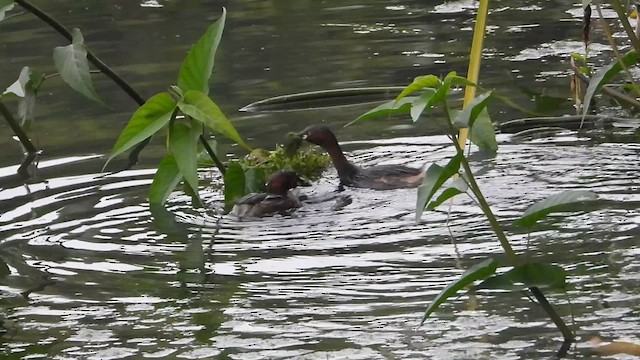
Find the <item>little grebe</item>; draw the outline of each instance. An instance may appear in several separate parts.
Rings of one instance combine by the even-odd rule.
[[[261,217],[278,213],[285,213],[300,207],[301,203],[298,197],[289,191],[299,185],[306,185],[296,172],[288,171],[278,171],[271,176],[266,185],[266,193],[254,193],[248,194],[241,198],[235,200],[231,213],[240,217]]]
[[[321,146],[330,155],[332,162],[338,173],[341,185],[363,188],[369,188],[379,190],[385,190],[401,188],[414,188],[418,186],[422,183],[425,173],[423,169],[410,167],[399,165],[381,165],[364,168],[358,167],[348,161],[338,143],[337,139],[330,129],[325,126],[319,125],[313,125],[308,127],[299,134],[303,139],[311,143]]]

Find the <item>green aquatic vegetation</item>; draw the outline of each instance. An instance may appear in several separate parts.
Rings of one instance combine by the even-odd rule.
[[[316,148],[305,148],[295,152],[292,156],[288,156],[285,145],[277,145],[275,149],[271,151],[263,149],[255,149],[249,154],[242,159],[236,160],[244,169],[255,168],[260,168],[264,170],[267,175],[283,169],[295,171],[303,178],[309,180],[317,180],[331,163],[330,157]]]

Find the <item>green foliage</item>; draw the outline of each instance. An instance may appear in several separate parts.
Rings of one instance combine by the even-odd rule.
[[[405,97],[398,101],[392,100],[384,103],[365,113],[346,125],[347,126],[358,123],[375,118],[385,116],[389,116],[398,114],[409,113],[411,109],[413,102],[419,98],[417,97]]]
[[[449,199],[459,194],[466,193],[468,189],[468,185],[466,181],[461,178],[457,178],[457,179],[453,181],[449,187],[443,190],[436,200],[430,202],[426,207],[427,210],[432,210]]]
[[[258,168],[263,169],[266,174],[269,175],[279,170],[290,170],[294,171],[304,178],[310,180],[315,180],[319,178],[324,170],[332,163],[329,156],[315,148],[306,148],[296,152],[292,155],[287,154],[286,147],[278,144],[273,152],[262,149],[256,149],[242,159],[237,162],[245,169]]]
[[[198,190],[198,181],[197,166],[198,138],[202,131],[202,127],[195,123],[175,123],[170,126],[168,135],[169,141],[169,151],[176,161],[179,170],[188,185],[194,192],[193,196],[198,197],[197,188]]]
[[[212,24],[189,52],[184,61],[180,70],[178,80],[178,87],[184,92],[195,90],[207,95],[209,91],[209,80],[213,69],[216,52],[221,39],[226,19],[226,9],[223,7],[223,12],[219,19]]]
[[[455,295],[460,290],[477,280],[484,279],[495,273],[497,266],[495,260],[489,258],[473,266],[463,273],[460,278],[446,286],[435,298],[428,307],[421,321],[421,325],[425,322],[430,315],[445,301],[450,297]]]
[[[152,205],[164,205],[167,199],[183,177],[181,172],[175,159],[171,154],[167,154],[161,161],[155,174],[149,192],[149,203]]]
[[[169,93],[164,92],[155,95],[149,99],[141,106],[137,109],[120,135],[113,148],[110,156],[105,165],[106,166],[111,159],[128,150],[137,144],[156,133],[166,125],[172,117],[176,107],[176,103],[172,98]]]
[[[198,194],[198,141],[203,139],[203,125],[215,132],[226,137],[247,150],[251,150],[215,102],[208,97],[208,81],[213,67],[215,54],[221,39],[227,11],[223,9],[223,14],[207,31],[190,51],[181,67],[178,80],[178,86],[170,86],[169,91],[154,95],[135,112],[127,125],[120,135],[107,162],[160,131],[170,123],[167,141],[168,153],[161,162],[149,192],[149,202],[155,204],[164,204],[171,191],[184,179],[186,193],[192,196],[194,203],[201,204]],[[231,200],[239,193],[244,193],[244,173],[242,177],[242,186],[237,186],[237,181],[240,177],[235,169],[225,175],[225,199]],[[224,165],[215,157],[213,162],[224,172]],[[177,116],[180,112],[185,116]]]
[[[597,200],[597,194],[589,191],[581,191],[569,190],[548,197],[545,199],[531,206],[525,211],[521,217],[514,222],[514,225],[529,228],[536,224],[538,220],[545,218],[548,215],[554,212],[579,211],[584,211],[581,207],[585,202]]]
[[[532,287],[536,287],[540,289],[566,290],[566,271],[560,266],[536,262],[532,262],[516,266],[506,272],[486,279],[473,289],[491,289],[513,291],[521,291]]]
[[[604,85],[609,83],[612,78],[623,70],[623,66],[621,65],[620,61],[616,60],[610,64],[599,69],[592,77],[587,88],[583,101],[583,114],[586,114],[589,110],[592,99],[596,92]],[[637,52],[633,50],[626,54],[621,60],[625,67],[637,64],[638,60]]]
[[[191,118],[200,122],[212,130],[225,136],[250,151],[251,149],[244,141],[224,114],[219,108],[208,96],[201,92],[196,90],[190,90],[185,92],[183,99],[178,102],[178,106],[183,113]]]
[[[226,171],[224,175],[225,191],[224,193],[225,205],[228,209],[232,205],[234,200],[246,194],[245,176],[243,167],[239,163],[233,162],[228,164]]]
[[[457,174],[459,169],[461,160],[465,155],[459,152],[456,156],[452,157],[446,166],[442,167],[436,164],[432,164],[427,170],[422,184],[418,188],[415,222],[419,221],[426,205],[444,183],[448,179]]]
[[[104,105],[104,103],[100,98],[93,87],[87,59],[87,50],[84,43],[84,39],[79,29],[75,28],[72,31],[72,44],[62,47],[56,47],[53,52],[53,56],[56,68],[65,82],[73,89],[90,99]]]

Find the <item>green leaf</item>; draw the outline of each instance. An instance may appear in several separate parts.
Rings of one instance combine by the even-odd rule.
[[[397,114],[409,113],[411,110],[412,104],[418,97],[406,97],[401,100],[397,102],[393,100],[386,102],[380,105],[360,116],[346,125],[347,126],[375,118],[385,116],[389,116]]]
[[[583,101],[583,114],[587,114],[593,97],[598,90],[604,85],[608,83],[613,77],[623,70],[623,68],[619,60],[616,60],[608,65],[603,67],[596,72],[590,80]],[[626,67],[636,64],[638,61],[636,50],[632,50],[623,56],[622,61]]]
[[[204,124],[214,131],[225,136],[238,144],[250,152],[251,148],[245,143],[231,123],[217,105],[205,94],[197,90],[190,90],[184,93],[184,99],[178,102],[178,106],[183,113]]]
[[[492,91],[476,96],[473,101],[460,112],[458,114],[453,122],[454,126],[459,129],[464,128],[469,128],[473,126],[473,124],[483,109],[485,109],[488,104],[489,100],[491,99]]]
[[[234,200],[245,195],[245,178],[244,171],[242,167],[239,163],[234,162],[230,162],[224,175],[224,183],[225,187],[224,191],[225,201],[225,207],[230,208],[233,204]]]
[[[416,122],[425,109],[429,109],[433,103],[432,99],[433,99],[437,92],[432,89],[426,89],[423,94],[422,94],[415,100],[411,104],[410,114],[413,121]]]
[[[197,161],[198,138],[202,131],[201,125],[194,123],[189,125],[182,123],[176,123],[169,127],[169,150],[176,162],[179,169],[187,183],[193,192],[193,196],[198,198],[198,184]]]
[[[206,95],[209,93],[209,80],[213,69],[216,52],[222,36],[226,18],[226,9],[223,7],[223,12],[219,19],[210,26],[205,33],[192,48],[187,55],[180,69],[178,81],[178,85],[185,93],[190,90],[196,90],[201,92]]]
[[[550,196],[543,200],[531,206],[525,211],[521,217],[514,222],[514,225],[522,227],[531,227],[539,220],[544,218],[551,213],[555,212],[576,211],[582,211],[581,206],[584,202],[593,201],[597,199],[597,194],[589,191],[581,191],[569,190],[561,193]]]
[[[493,274],[497,268],[497,264],[493,259],[489,258],[469,268],[458,280],[457,280],[446,287],[439,293],[426,310],[420,325],[422,325],[426,320],[445,300],[454,295],[461,289],[477,280],[486,278]]]
[[[478,115],[474,122],[470,132],[470,140],[475,144],[482,149],[494,151],[499,147],[496,138],[495,129],[488,112],[486,108],[483,108]]]
[[[452,157],[444,168],[436,164],[431,165],[427,170],[422,184],[418,188],[416,207],[416,213],[415,222],[419,221],[426,205],[445,181],[452,177],[453,175],[457,174],[459,169],[461,160],[464,155],[461,152]]]
[[[425,88],[430,88],[434,89],[438,88],[441,84],[440,80],[437,76],[433,75],[427,75],[421,76],[415,78],[412,83],[405,88],[396,98],[394,102],[397,104],[401,100],[407,96],[417,91],[419,91]]]
[[[10,11],[14,6],[14,1],[12,0],[0,0],[0,21],[1,21],[5,19],[6,12]]]
[[[264,168],[256,167],[252,167],[245,170],[244,174],[245,182],[245,193],[256,193],[264,191],[264,186],[266,179],[266,173]]]
[[[566,290],[566,271],[560,266],[542,263],[535,262],[524,264],[517,266],[506,272],[486,279],[473,289],[495,289],[511,291],[521,291],[533,287],[543,289]]]
[[[164,92],[155,95],[146,101],[143,105],[138,108],[121,133],[114,146],[111,155],[103,168],[115,157],[134,146],[145,139],[153,135],[169,122],[176,107],[176,103],[172,98],[169,93]]]
[[[3,92],[3,96],[5,95],[12,94],[18,97],[22,97],[26,96],[26,86],[30,79],[31,74],[30,67],[26,66],[22,68],[22,69],[17,80],[11,85]]]
[[[149,202],[153,205],[164,205],[168,197],[178,184],[183,176],[179,169],[175,159],[171,154],[167,154],[160,163],[155,175],[149,191]]]
[[[63,80],[73,89],[90,99],[104,105],[104,103],[100,98],[93,87],[91,79],[87,57],[87,52],[83,37],[79,29],[75,28],[72,31],[72,44],[62,47],[55,47],[53,54],[55,66]]]
[[[429,203],[426,208],[428,210],[432,210],[434,209],[445,201],[459,194],[467,192],[468,187],[467,183],[460,177],[452,182],[451,186],[442,191],[442,192],[437,198],[437,199]]]

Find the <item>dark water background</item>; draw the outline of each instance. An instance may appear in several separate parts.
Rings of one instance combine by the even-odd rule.
[[[39,98],[32,138],[43,151],[37,176],[26,184],[12,176],[21,160],[20,149],[3,122],[0,130],[0,256],[12,269],[0,287],[3,320],[2,353],[6,358],[99,359],[131,358],[330,359],[489,359],[550,358],[559,347],[561,337],[544,312],[519,294],[484,294],[474,298],[464,295],[443,306],[423,327],[417,327],[427,305],[441,289],[471,265],[490,255],[502,260],[500,247],[476,207],[463,197],[451,209],[449,234],[445,210],[427,213],[420,224],[414,223],[415,190],[376,191],[348,190],[354,203],[336,213],[323,204],[305,207],[291,216],[241,222],[220,212],[219,174],[204,171],[202,194],[210,209],[194,210],[180,192],[171,198],[167,213],[152,216],[145,197],[156,163],[163,153],[162,140],[156,139],[144,152],[138,169],[108,176],[100,172],[105,156],[137,105],[105,78],[95,75],[96,89],[110,107],[100,107],[76,94],[55,78],[47,80]],[[211,85],[211,95],[252,146],[272,148],[286,132],[322,121],[335,129],[351,159],[360,164],[445,162],[453,152],[437,126],[438,115],[413,125],[409,120],[383,120],[343,129],[343,125],[371,107],[361,106],[279,113],[238,113],[239,107],[264,98],[291,93],[345,87],[405,85],[418,75],[466,71],[474,14],[471,1],[156,1],[65,1],[33,1],[69,27],[80,27],[90,48],[147,98],[174,83],[184,54],[225,6],[229,14]],[[571,308],[564,294],[548,295],[568,323],[573,315],[580,343],[571,358],[589,357],[584,341],[592,334],[611,339],[638,339],[639,266],[639,145],[625,132],[567,133],[548,138],[518,139],[499,134],[500,149],[496,157],[472,156],[482,189],[509,232],[516,251],[563,266],[569,273]],[[524,106],[535,106],[522,89],[562,98],[569,98],[568,53],[581,50],[579,5],[568,1],[493,2],[480,81]],[[11,85],[24,64],[52,74],[51,48],[66,44],[62,38],[28,14],[0,22],[0,86]],[[593,190],[604,200],[596,211],[548,220],[528,237],[510,226],[510,221],[536,200],[566,189]],[[609,57],[601,31],[593,34],[592,61],[599,65]],[[494,120],[504,121],[523,115],[499,103],[490,108]],[[319,193],[334,189],[337,175],[331,170],[310,191]],[[553,114],[573,113],[571,102],[566,101]],[[221,149],[235,155],[236,149],[222,143]],[[19,293],[32,290],[27,301]]]

